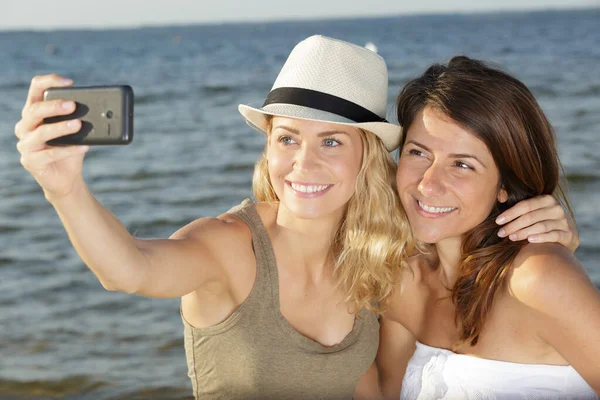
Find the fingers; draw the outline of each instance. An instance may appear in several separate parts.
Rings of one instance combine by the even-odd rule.
[[[579,235],[576,228],[575,223],[571,218],[567,218],[568,224],[568,228],[569,232],[571,235],[571,239],[567,242],[562,242],[560,243],[565,243],[564,245],[573,253],[575,252],[579,245]]]
[[[519,217],[501,228],[498,233],[498,236],[503,237],[509,236],[519,233],[518,237],[522,240],[527,237],[522,235],[520,232],[535,225],[539,229],[546,228],[547,232],[554,229],[568,230],[568,221],[562,207],[556,203],[551,206],[538,209],[529,212]],[[540,233],[544,231],[538,231],[534,233]]]
[[[78,132],[81,127],[81,121],[76,119],[59,122],[57,123],[41,125],[35,130],[29,134],[25,135],[17,144],[17,150],[22,154],[40,151],[48,147],[46,143],[50,140],[69,134]]]
[[[500,224],[504,224],[529,213],[536,210],[548,207],[558,204],[555,198],[550,195],[542,195],[530,199],[524,200],[518,203],[498,216],[496,219],[496,223]]]
[[[21,140],[24,135],[38,127],[42,122],[44,118],[59,115],[67,115],[73,112],[75,108],[75,104],[71,101],[66,103],[59,100],[46,102],[42,102],[44,93],[49,87],[61,87],[70,86],[73,84],[72,80],[60,76],[55,74],[49,75],[37,76],[32,79],[28,94],[27,99],[22,111],[22,118],[15,126],[15,135]]]
[[[555,242],[561,244],[573,252],[576,250],[579,240],[576,229],[564,209],[552,195],[545,195],[523,201],[501,214],[495,221],[499,224],[508,223],[498,231],[498,237],[508,237],[513,241],[527,240],[534,243]]]
[[[562,235],[560,242],[565,238],[570,242],[572,234],[568,227],[566,220],[559,219],[555,220],[547,220],[539,222],[516,231],[512,233],[506,234],[500,237],[508,236],[511,241],[518,241],[527,239],[531,242],[538,242],[540,237],[544,238],[555,237],[556,233]],[[553,242],[557,240],[549,240]]]
[[[54,87],[65,87],[70,86],[74,83],[72,80],[61,76],[56,74],[50,74],[48,75],[36,76],[32,79],[24,109],[31,105],[38,102],[42,101],[44,92],[49,88]]]
[[[534,243],[558,243],[563,244],[572,242],[572,233],[569,231],[556,230],[542,234],[532,235],[527,238],[528,241]]]
[[[52,116],[67,115],[73,113],[76,107],[74,101],[52,100],[53,101],[42,102],[38,102],[24,108],[22,115],[24,117],[15,125],[15,135],[20,139],[21,139],[42,124],[44,119]]]

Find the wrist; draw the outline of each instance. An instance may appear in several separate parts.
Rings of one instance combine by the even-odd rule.
[[[64,192],[60,193],[55,193],[48,191],[44,190],[44,195],[47,201],[51,204],[56,208],[65,205],[69,205],[74,203],[80,203],[79,201],[90,194],[85,182],[82,177],[79,179],[75,180],[69,189]]]

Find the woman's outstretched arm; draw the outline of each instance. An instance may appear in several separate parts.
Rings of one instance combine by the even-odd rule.
[[[94,197],[83,179],[82,166],[87,146],[53,146],[46,144],[48,140],[78,131],[82,123],[77,120],[44,124],[44,118],[72,113],[75,108],[74,102],[58,100],[43,101],[43,93],[47,88],[70,86],[73,82],[58,75],[37,76],[32,80],[26,103],[22,112],[22,119],[15,125],[15,133],[19,140],[17,146],[21,156],[21,162],[42,188],[47,199],[54,207],[60,218],[74,247],[86,265],[92,270],[107,289],[158,297],[179,297],[209,282],[226,282],[225,257],[221,244],[243,240],[245,230],[236,224],[213,218],[196,221],[176,232],[172,239],[156,240],[141,240],[131,236],[122,223],[100,204]]]

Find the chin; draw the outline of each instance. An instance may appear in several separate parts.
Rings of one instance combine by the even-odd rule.
[[[431,224],[427,224],[430,226],[418,225],[413,225],[411,224],[413,235],[416,240],[429,244],[435,244],[449,237],[456,236],[456,233],[450,233],[442,231],[438,229],[432,229]]]
[[[292,207],[288,207],[288,208],[296,218],[303,219],[307,219],[307,220],[320,218],[327,214],[325,214],[322,210],[316,210],[304,208]]]
[[[439,243],[448,239],[458,239],[461,243],[465,235],[469,230],[454,230],[450,231],[431,229],[431,227],[425,227],[421,228],[413,229],[412,228],[413,236],[416,240],[429,244],[435,244]]]
[[[318,219],[328,216],[337,211],[325,205],[321,202],[312,202],[312,204],[302,204],[302,202],[294,201],[289,202],[283,201],[285,206],[296,218],[303,219]]]
[[[315,198],[300,198],[291,193],[284,191],[283,196],[279,198],[281,202],[296,218],[303,219],[310,219],[329,218],[334,215],[338,216],[343,214],[344,210],[352,196],[344,197],[340,196],[335,193],[328,193],[323,196]]]
[[[427,244],[431,244],[433,245],[444,239],[434,235],[430,235],[424,234],[426,235],[415,235],[415,238],[419,241]]]

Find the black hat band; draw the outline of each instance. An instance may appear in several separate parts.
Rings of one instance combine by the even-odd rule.
[[[339,97],[325,93],[308,89],[289,87],[281,87],[271,91],[264,102],[263,107],[272,104],[291,104],[320,110],[338,115],[344,117],[357,123],[378,122],[382,122],[387,123],[388,121],[367,109],[357,104]]]

